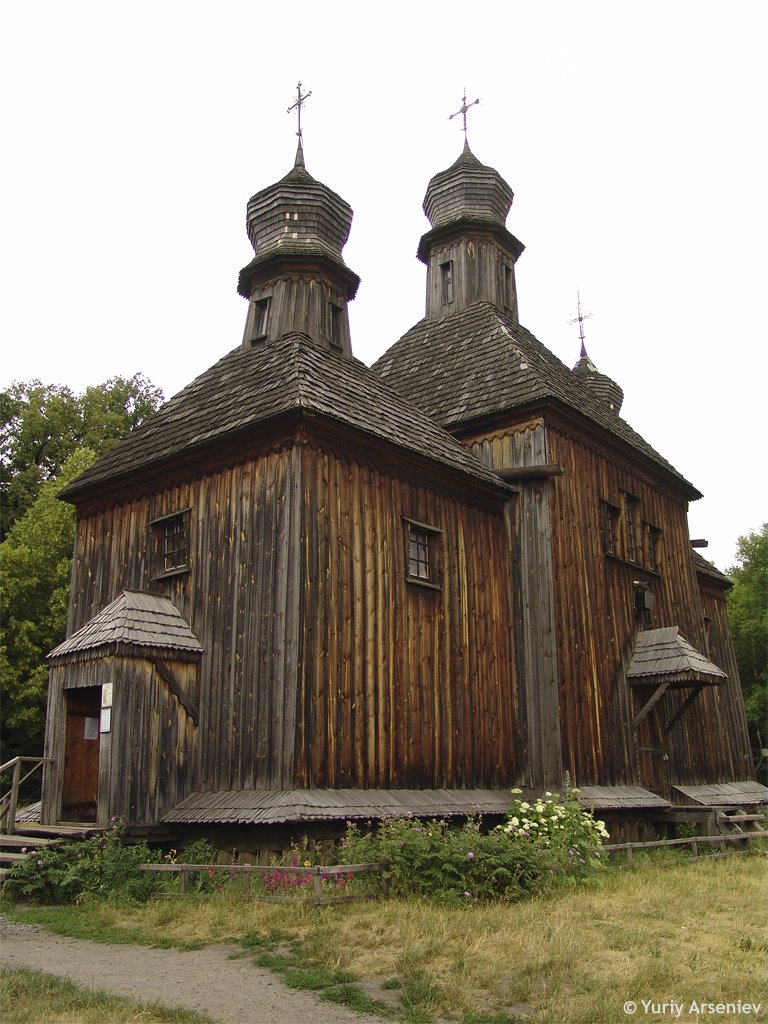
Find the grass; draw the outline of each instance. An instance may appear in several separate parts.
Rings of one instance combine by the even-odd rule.
[[[140,1021],[144,1024],[213,1024],[212,1018],[191,1011],[167,1010],[157,1006],[111,996],[78,986],[66,980],[28,969],[8,970],[0,967],[0,1018],[4,1024],[135,1024]]]
[[[240,942],[248,953],[292,983],[316,989],[324,998],[353,999],[354,978],[372,979],[400,995],[405,1020],[418,1024],[440,1017],[475,1024],[533,1020],[540,1024],[628,1024],[622,1005],[628,1000],[734,1002],[759,1002],[768,1011],[768,933],[765,916],[768,877],[765,856],[709,861],[650,860],[635,868],[606,873],[591,888],[515,904],[446,908],[415,901],[390,901],[319,908],[240,901],[166,901],[135,907],[91,903],[78,908],[33,908],[11,914],[69,934],[192,948],[215,942]],[[679,1020],[701,1020],[683,1013]]]

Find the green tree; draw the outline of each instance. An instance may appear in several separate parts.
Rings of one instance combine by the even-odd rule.
[[[57,480],[44,481],[33,504],[12,526],[6,539],[0,546],[0,611],[3,627],[3,639],[0,645],[0,690],[3,702],[3,760],[17,755],[41,753],[48,672],[45,655],[66,635],[67,612],[75,522],[74,508],[57,498],[58,491],[93,462],[95,454],[91,449],[79,449],[66,461]]]
[[[75,523],[74,507],[57,499],[58,492],[119,439],[149,416],[162,401],[162,393],[139,374],[129,379],[115,378],[78,396],[65,387],[39,383],[14,384],[0,393],[0,453],[2,457],[2,541],[0,545],[0,691],[3,705],[2,760],[21,754],[32,755],[42,752],[48,668],[45,655],[65,637]]]
[[[99,386],[88,387],[82,395],[76,395],[67,387],[43,384],[37,380],[26,383],[14,383],[0,393],[0,540],[5,539],[14,522],[30,508],[44,482],[57,479],[66,460],[80,447],[91,447],[98,455],[105,451],[128,431],[134,428],[156,409],[162,400],[162,393],[139,373],[128,379],[116,377]]]
[[[768,746],[768,524],[764,524],[759,532],[753,531],[738,540],[737,556],[738,564],[727,571],[733,585],[727,596],[728,612],[745,700],[745,705],[753,750],[758,765],[761,759],[760,751]]]

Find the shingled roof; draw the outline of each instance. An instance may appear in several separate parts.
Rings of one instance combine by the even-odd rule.
[[[128,478],[133,473],[234,436],[292,411],[303,411],[347,426],[368,437],[387,443],[404,454],[414,456],[504,491],[506,485],[463,446],[424,413],[401,396],[361,362],[315,346],[306,336],[294,334],[280,341],[248,349],[237,348],[196,379],[61,491],[60,497],[71,500],[106,483]]]
[[[481,814],[504,815],[512,808],[512,797],[510,791],[472,789],[462,790],[324,789],[257,790],[194,792],[164,816],[163,821],[168,823],[275,824],[289,822],[329,821],[384,818],[393,815],[411,815],[422,818],[464,816]]]
[[[726,674],[692,646],[680,632],[678,626],[670,626],[640,632],[636,637],[631,661],[626,674],[633,683],[660,682],[666,681],[671,684],[720,683],[727,678]]]
[[[583,382],[533,335],[489,302],[480,302],[450,316],[423,319],[390,348],[372,367],[388,384],[416,403],[447,429],[544,401],[554,401],[585,417],[673,477],[695,499],[701,493],[620,417],[594,395]]]
[[[141,592],[126,590],[85,625],[50,652],[49,658],[58,658],[120,644],[143,647],[164,648],[183,652],[201,653],[204,649],[188,624],[176,607],[167,597]]]
[[[698,575],[705,577],[725,588],[730,588],[733,584],[732,580],[712,563],[706,559],[696,550],[692,549],[694,564],[695,569]]]

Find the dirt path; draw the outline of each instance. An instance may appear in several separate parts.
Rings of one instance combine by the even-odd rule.
[[[106,992],[172,1008],[194,1009],[226,1024],[349,1024],[382,1024],[382,1018],[354,1012],[321,1000],[310,993],[290,989],[275,975],[254,965],[248,959],[230,960],[229,954],[241,951],[239,946],[211,946],[201,950],[187,952],[138,946],[103,944],[56,935],[35,925],[17,924],[0,917],[0,963],[10,968],[26,967],[67,978],[81,985]]]

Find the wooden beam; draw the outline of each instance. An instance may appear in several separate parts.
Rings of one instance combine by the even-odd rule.
[[[665,734],[669,733],[671,729],[693,703],[701,691],[703,687],[700,685],[693,689],[692,693],[689,694],[671,717],[665,724],[664,729]]]
[[[153,659],[152,663],[160,676],[166,682],[174,696],[178,701],[197,727],[199,717],[197,708],[192,702],[179,684],[168,666],[156,659]]]
[[[659,684],[651,697],[646,703],[631,724],[631,730],[635,731],[643,720],[644,720],[653,708],[664,695],[670,685],[666,680]]]
[[[543,465],[512,467],[495,470],[497,475],[506,482],[515,482],[519,481],[544,479],[564,475],[565,471],[564,467],[557,464],[541,464]]]

